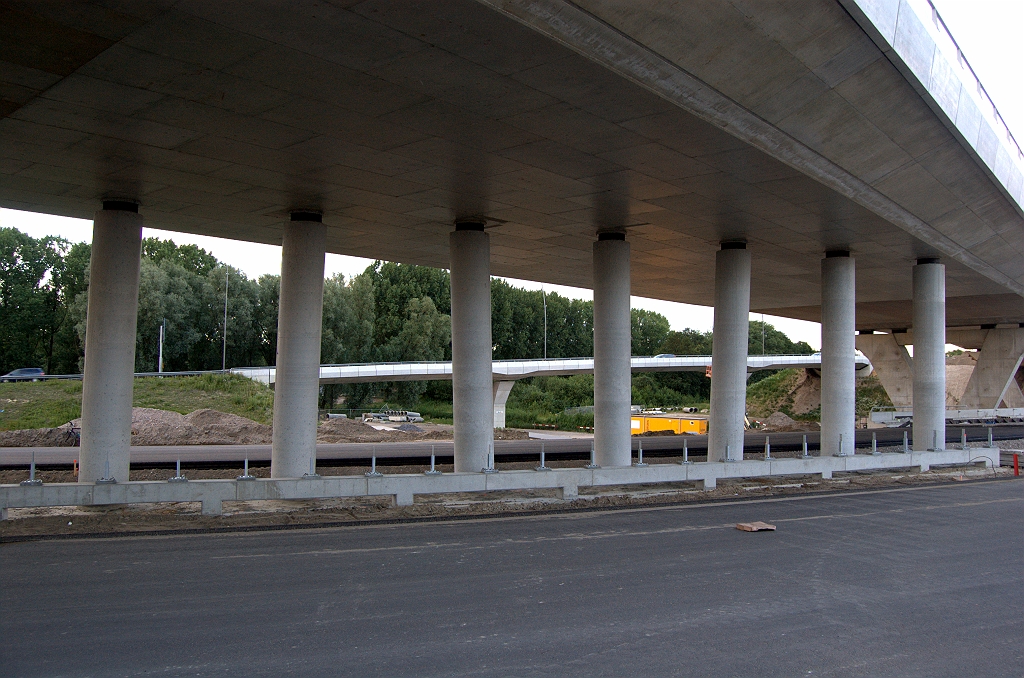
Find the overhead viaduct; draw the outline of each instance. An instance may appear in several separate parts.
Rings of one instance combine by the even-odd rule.
[[[493,434],[489,275],[502,275],[594,289],[595,461],[602,467],[629,467],[630,294],[715,307],[709,460],[718,463],[741,459],[749,311],[822,322],[822,455],[853,455],[855,345],[877,366],[892,364],[913,398],[915,451],[922,453],[945,439],[944,347],[948,330],[977,332],[979,401],[1005,401],[1024,350],[1019,328],[1024,318],[1024,155],[927,2],[903,0],[685,1],[503,0],[206,3],[186,0],[5,4],[0,9],[5,41],[0,54],[0,206],[94,219],[84,382],[81,481],[127,482],[132,373],[142,226],[283,245],[272,469],[273,478],[298,478],[314,466],[324,254],[333,252],[451,269],[455,470],[474,473],[486,466]],[[913,337],[912,360],[899,337]]]

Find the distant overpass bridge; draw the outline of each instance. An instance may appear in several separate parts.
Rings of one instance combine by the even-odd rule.
[[[568,359],[514,360],[492,361],[494,427],[504,428],[507,399],[516,380],[541,376],[564,376],[576,374],[594,374],[594,358],[572,358]],[[412,362],[324,365],[320,367],[320,384],[366,383],[392,381],[452,380],[452,363],[448,361],[431,362]],[[631,357],[632,372],[705,372],[712,364],[712,356],[665,356]],[[776,355],[748,356],[748,374],[759,370],[794,368],[821,368],[821,353],[807,355]],[[230,371],[269,385],[275,383],[276,371],[274,367],[259,368],[237,368]],[[856,360],[858,377],[870,375],[872,367],[867,358],[857,355]]]
[[[320,367],[320,384],[366,383],[400,381],[452,380],[452,361],[425,361],[421,362],[401,362],[324,365]],[[493,362],[492,373],[494,382],[510,382],[521,379],[542,376],[566,376],[576,374],[592,374],[594,370],[594,358],[571,358],[567,359],[503,360]],[[632,372],[704,372],[711,364],[712,356],[659,356],[655,357],[632,357]],[[748,372],[773,369],[800,368],[821,368],[821,353],[807,355],[768,355],[747,357]],[[275,384],[276,367],[245,367],[229,371],[269,385]],[[871,365],[867,358],[857,355],[858,376],[867,376],[871,370]]]

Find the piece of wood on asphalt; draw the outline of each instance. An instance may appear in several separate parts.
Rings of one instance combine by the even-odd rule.
[[[755,522],[737,523],[736,527],[740,530],[748,532],[767,531],[775,531],[777,526],[760,521],[753,521]]]

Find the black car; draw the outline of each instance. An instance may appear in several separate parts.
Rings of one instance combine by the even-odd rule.
[[[40,377],[45,375],[43,369],[39,368],[21,368],[13,371],[0,377],[0,382],[19,381],[38,381]]]

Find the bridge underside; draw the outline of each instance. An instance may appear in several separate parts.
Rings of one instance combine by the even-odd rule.
[[[626,228],[632,251],[632,294],[712,306],[715,252],[722,239],[745,239],[753,256],[750,309],[812,320],[820,319],[820,259],[827,249],[849,249],[857,259],[858,329],[902,328],[910,324],[911,264],[918,257],[941,256],[946,266],[949,326],[1024,322],[1024,225],[1019,206],[990,176],[840,4],[826,0],[761,7],[739,2],[653,3],[639,9],[613,3],[511,2],[496,8],[468,0],[441,3],[371,2],[230,4],[189,2],[5,4],[0,19],[6,27],[0,66],[0,206],[90,218],[104,199],[136,199],[148,226],[278,245],[290,209],[322,210],[330,252],[448,268],[450,231],[456,218],[480,217],[491,235],[492,274],[591,288],[591,246],[599,230]]]

